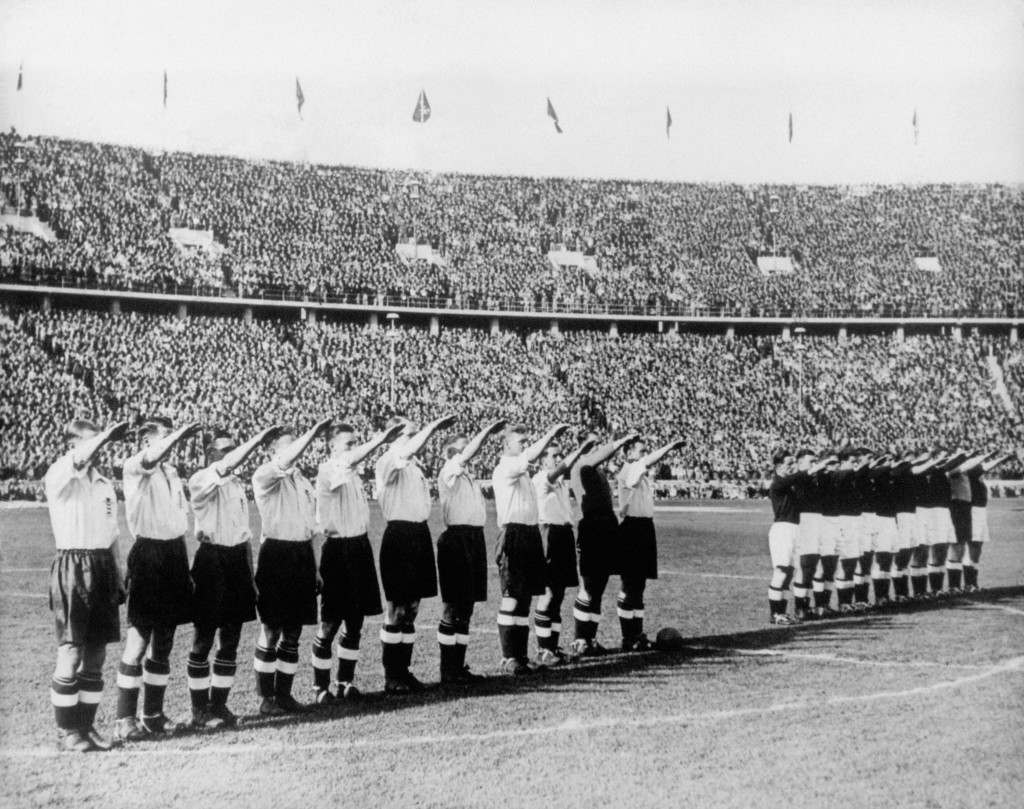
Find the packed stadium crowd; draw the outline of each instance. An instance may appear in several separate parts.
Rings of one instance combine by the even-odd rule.
[[[2,478],[38,479],[61,445],[54,425],[83,414],[135,423],[157,413],[246,436],[268,420],[304,425],[320,413],[338,413],[367,435],[397,411],[422,424],[444,412],[456,412],[469,424],[484,423],[503,414],[537,426],[557,417],[578,431],[613,435],[629,427],[657,442],[682,434],[686,444],[654,473],[678,496],[739,497],[765,493],[764,460],[779,443],[826,448],[853,439],[890,452],[934,445],[998,448],[1024,444],[1021,414],[995,395],[986,362],[990,351],[999,357],[1013,395],[1019,400],[1024,351],[1002,338],[967,336],[960,342],[940,336],[851,336],[849,341],[806,335],[794,340],[748,335],[624,333],[617,338],[590,331],[497,333],[445,326],[437,336],[422,328],[375,329],[363,324],[322,321],[318,323],[198,315],[183,320],[168,315],[6,307],[0,310],[3,333]],[[184,475],[201,461],[201,439],[184,443],[176,456]],[[444,460],[428,446],[422,460],[432,478]],[[1010,463],[1000,471],[1014,477],[1022,470]],[[391,354],[396,358],[392,393]]]
[[[282,295],[361,300],[380,299],[479,309],[598,309],[679,313],[713,310],[736,314],[815,313],[955,315],[985,312],[1005,315],[1016,311],[1024,294],[1024,193],[1017,187],[946,185],[845,187],[701,184],[479,176],[376,170],[172,153],[48,138],[24,138],[13,132],[0,137],[0,194],[9,209],[37,217],[57,235],[52,241],[7,228],[0,235],[0,273],[10,281],[98,285],[124,289],[197,289],[211,294]],[[218,251],[181,247],[169,236],[171,227],[211,231]],[[757,267],[757,257],[776,254],[793,259],[793,274],[765,276]],[[589,260],[587,268],[553,264],[549,250],[574,251]],[[422,258],[398,256],[396,244],[411,241],[423,245]],[[937,257],[941,272],[917,269],[914,257]]]

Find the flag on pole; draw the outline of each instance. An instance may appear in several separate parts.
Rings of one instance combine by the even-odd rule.
[[[914,139],[914,144],[917,145],[919,133],[918,118],[916,107],[913,112],[912,123]]]
[[[168,77],[166,68],[163,73],[163,106],[166,110],[167,105],[168,95]]]
[[[793,116],[791,111],[788,117],[788,142],[792,144],[794,131],[793,124]]]
[[[423,89],[421,89],[412,118],[414,122],[420,123],[424,123],[428,121],[431,115],[431,107]]]
[[[562,134],[562,130],[559,121],[558,116],[549,97],[547,99],[547,116],[553,120],[554,126],[557,133]]]
[[[19,64],[19,71],[17,81],[17,85],[16,87],[17,91],[21,91],[23,87],[23,64]]]
[[[670,140],[670,130],[673,122],[671,114],[669,107],[666,107],[666,138]]]
[[[302,118],[302,109],[305,102],[305,98],[298,78],[297,76],[295,85],[296,89],[296,94],[297,108],[300,119]]]

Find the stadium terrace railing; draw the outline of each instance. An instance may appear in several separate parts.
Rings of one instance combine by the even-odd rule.
[[[729,323],[841,323],[855,321],[880,324],[916,323],[938,325],[962,324],[1015,326],[1024,322],[1024,313],[1018,313],[1014,304],[991,310],[937,312],[914,308],[880,310],[829,308],[811,310],[689,305],[673,302],[646,305],[611,302],[572,303],[561,301],[531,301],[527,299],[489,298],[481,300],[445,296],[386,293],[357,290],[338,293],[299,290],[286,287],[272,287],[243,291],[212,285],[147,282],[119,284],[99,280],[70,277],[56,270],[44,271],[36,269],[29,273],[0,272],[0,288],[13,292],[24,289],[63,294],[90,293],[94,296],[229,303],[241,306],[282,305],[294,307],[366,311],[401,311],[431,315],[497,316],[618,321],[681,321]]]

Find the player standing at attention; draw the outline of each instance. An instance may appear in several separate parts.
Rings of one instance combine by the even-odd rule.
[[[318,531],[324,536],[319,567],[321,590],[320,624],[312,649],[312,662],[317,704],[327,704],[338,698],[352,699],[360,695],[353,683],[364,618],[382,613],[376,566],[368,536],[369,508],[363,483],[357,468],[379,447],[396,439],[404,427],[398,424],[358,446],[354,427],[341,423],[332,426],[326,435],[330,457],[319,465],[316,482]],[[333,639],[344,626],[337,648],[338,666],[336,696],[330,691]]]
[[[904,453],[902,459],[895,463],[891,471],[891,481],[896,513],[895,518],[897,531],[894,552],[892,584],[894,600],[897,604],[905,602],[910,596],[908,572],[910,563],[917,547],[921,542],[916,510],[916,500],[914,490],[915,463],[918,463],[910,453]]]
[[[499,532],[497,543],[497,557],[502,595],[497,619],[503,671],[518,676],[532,673],[528,660],[529,620],[532,597],[546,593],[546,570],[543,544],[538,525],[539,514],[536,495],[529,473],[529,465],[539,458],[547,446],[569,426],[564,424],[552,427],[536,443],[526,446],[526,427],[510,425],[505,432],[503,453],[493,473],[492,481]]]
[[[827,467],[809,479],[809,485],[816,491],[812,496],[812,502],[816,499],[821,509],[822,518],[818,552],[820,561],[814,577],[813,585],[814,615],[819,618],[832,617],[836,612],[830,607],[831,595],[836,586],[835,579],[839,559],[838,550],[841,532],[840,513],[835,481],[836,464],[839,458],[835,455],[830,455],[827,460]]]
[[[797,489],[800,518],[793,560],[795,577],[793,582],[794,616],[799,622],[817,616],[812,610],[810,600],[814,582],[814,575],[820,560],[820,551],[824,532],[823,499],[820,487],[820,474],[805,478]],[[796,471],[808,473],[816,457],[811,449],[800,449],[796,456]],[[834,566],[831,571],[834,577]]]
[[[932,496],[930,481],[932,469],[943,461],[945,456],[938,453],[934,456],[926,452],[916,463],[912,470],[912,486],[917,518],[917,543],[912,554],[910,570],[910,575],[913,597],[917,599],[929,599],[928,586],[928,563],[930,543]]]
[[[872,548],[875,566],[871,570],[875,607],[883,607],[889,605],[894,554],[900,545],[899,531],[896,520],[898,504],[897,482],[892,462],[885,455],[873,471],[873,497],[875,526]]]
[[[566,588],[578,586],[576,544],[567,478],[578,459],[593,446],[594,441],[586,441],[565,458],[558,447],[549,444],[541,456],[541,468],[532,479],[538,506],[539,529],[544,543],[547,581],[544,594],[538,598],[534,615],[534,627],[539,651],[537,662],[543,666],[555,666],[564,663],[566,656],[559,646],[562,606]]]
[[[97,468],[99,452],[108,443],[122,440],[128,423],[115,424],[103,431],[89,420],[70,421],[63,432],[69,450],[49,467],[44,478],[45,493],[57,552],[51,567],[49,598],[54,617],[58,648],[50,695],[58,731],[58,749],[68,752],[106,751],[112,745],[96,731],[94,723],[103,688],[102,671],[107,644],[120,641],[119,607],[125,593],[118,560],[118,537],[117,502],[113,485]]]
[[[442,683],[470,685],[483,678],[471,672],[465,662],[469,636],[469,627],[475,603],[487,601],[487,557],[484,530],[486,507],[480,488],[472,473],[470,465],[488,437],[501,431],[507,422],[499,420],[486,426],[471,438],[464,435],[455,436],[444,450],[446,460],[438,476],[438,490],[444,530],[437,542],[437,563],[442,610],[437,632],[440,655],[440,678]]]
[[[402,425],[402,433],[378,460],[375,469],[377,494],[386,524],[380,548],[380,571],[386,603],[385,623],[381,630],[382,662],[385,674],[385,694],[399,694],[423,690],[423,684],[409,671],[416,634],[415,622],[421,599],[437,596],[437,578],[433,545],[427,521],[431,506],[428,486],[416,456],[434,433],[455,423],[455,416],[441,417],[417,431],[416,426],[402,415],[389,420],[387,428]]]
[[[862,511],[862,497],[858,477],[864,467],[854,458],[854,450],[847,446],[837,453],[842,466],[831,475],[837,507],[839,511],[839,533],[837,545],[838,563],[836,578],[836,587],[839,612],[844,614],[854,611],[853,598],[860,553],[860,542],[857,534],[861,527],[859,517]]]
[[[580,500],[582,516],[578,526],[577,544],[581,582],[573,609],[576,637],[572,646],[573,656],[594,656],[603,654],[607,651],[596,639],[601,613],[601,601],[610,575],[615,573],[618,561],[616,542],[619,530],[608,479],[600,467],[621,449],[638,438],[637,433],[630,433],[622,438],[596,446],[580,458],[571,473],[572,486]]]
[[[199,545],[194,556],[191,573],[195,589],[193,599],[194,640],[187,664],[188,682],[192,708],[192,727],[196,729],[237,726],[237,717],[227,708],[227,699],[234,680],[237,652],[243,624],[256,618],[252,551],[247,496],[244,486],[234,472],[262,443],[273,438],[278,428],[270,427],[240,445],[226,433],[212,437],[205,449],[206,467],[194,473],[187,481],[195,520],[195,535]],[[218,632],[219,644],[213,664],[212,679],[209,655]]]
[[[258,593],[257,607],[260,623],[254,658],[261,714],[270,716],[303,712],[307,709],[292,697],[291,690],[298,664],[298,646],[303,626],[317,623],[318,549],[313,546],[316,533],[314,489],[295,464],[317,435],[331,427],[331,418],[325,418],[297,438],[295,428],[282,426],[269,448],[269,459],[255,470],[252,480],[253,494],[262,522],[262,535],[255,578]]]
[[[648,651],[652,646],[643,631],[644,597],[647,580],[658,578],[657,547],[654,520],[654,494],[649,472],[665,455],[685,445],[683,440],[677,440],[645,454],[646,446],[644,440],[637,440],[628,448],[627,459],[618,472],[617,479],[619,514],[622,520],[619,526],[617,542],[618,559],[616,566],[620,579],[621,587],[617,602],[617,609],[622,636],[622,652]]]
[[[828,459],[805,470],[798,470],[794,457],[787,449],[780,449],[773,454],[774,475],[769,488],[769,496],[772,506],[774,520],[768,535],[770,556],[773,568],[769,591],[769,616],[771,624],[788,625],[798,622],[787,614],[785,594],[792,579],[794,569],[793,562],[796,555],[799,526],[801,518],[799,507],[801,496],[797,488],[805,484],[810,476],[817,474],[828,463]]]
[[[139,427],[141,450],[124,463],[123,480],[128,528],[135,540],[127,558],[127,615],[129,624],[118,674],[117,736],[124,741],[133,741],[149,735],[162,736],[175,732],[179,726],[167,718],[163,709],[170,668],[169,658],[177,625],[192,621],[192,586],[184,537],[188,527],[188,508],[181,481],[174,466],[164,461],[173,448],[184,439],[198,432],[200,426],[192,422],[174,431],[168,419],[156,416]],[[142,722],[136,720],[140,686],[144,686]]]
[[[964,576],[965,592],[978,592],[978,566],[984,544],[989,538],[989,531],[987,517],[988,486],[983,476],[1004,462],[1013,458],[1014,454],[1008,453],[998,457],[987,460],[972,470],[968,475],[971,488],[971,519],[972,526],[971,537],[968,543],[968,554],[964,561]]]
[[[869,597],[874,556],[873,550],[876,530],[875,479],[881,472],[877,469],[878,459],[866,448],[855,449],[855,462],[860,465],[854,476],[854,498],[858,511],[855,522],[858,547],[858,556],[854,577],[854,610],[861,611],[869,609]]]
[[[951,514],[952,494],[949,473],[967,458],[965,453],[954,453],[932,469],[929,475],[929,484],[932,506],[930,511],[928,575],[930,591],[933,596],[944,596],[948,594],[943,588],[946,576],[946,564],[950,545],[955,544],[955,538]]]

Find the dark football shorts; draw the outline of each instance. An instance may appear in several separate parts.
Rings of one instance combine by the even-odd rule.
[[[544,593],[546,589],[547,569],[542,538],[538,526],[510,523],[503,527],[498,537],[496,558],[503,596],[521,601]]]
[[[119,604],[121,591],[120,576],[112,550],[108,549],[60,549],[52,562],[49,589],[49,603],[54,615],[57,644],[98,645],[120,641]]]
[[[436,596],[438,592],[437,573],[432,539],[426,522],[417,522],[393,520],[388,521],[382,539],[379,558],[381,576],[385,598],[390,602],[402,604]]]
[[[258,593],[257,600],[257,610],[262,623],[274,628],[286,628],[317,624],[316,564],[311,541],[289,541],[267,538],[262,542],[259,553],[255,581]]]
[[[253,577],[249,562],[249,543],[227,546],[204,542],[199,545],[193,560],[191,575],[194,585],[193,604],[194,622],[197,626],[209,628],[234,625],[249,622],[256,618],[256,595]]]
[[[970,541],[972,537],[972,508],[970,503],[961,501],[953,500],[950,505],[950,514],[953,526],[954,534],[956,543],[964,543]]]
[[[327,537],[322,547],[319,572],[323,583],[321,593],[321,621],[336,623],[350,617],[379,615],[383,612],[375,562],[371,546],[366,534],[354,537]]]
[[[619,526],[617,543],[618,549],[617,571],[622,579],[658,579],[658,573],[656,537],[653,519],[644,517],[626,517]]]
[[[568,524],[541,524],[540,530],[545,549],[545,556],[547,576],[547,585],[553,589],[564,589],[578,586],[576,542],[572,527]]]
[[[583,516],[578,527],[577,545],[580,575],[589,578],[597,578],[606,577],[617,572],[616,548],[618,537],[618,523],[613,513],[605,516]]]
[[[455,525],[447,527],[437,541],[437,564],[441,598],[444,603],[464,605],[487,600],[487,570],[486,545],[482,526]]]
[[[162,540],[138,537],[130,550],[127,561],[127,615],[129,624],[139,629],[170,628],[193,621],[192,596],[193,592],[184,537]]]

